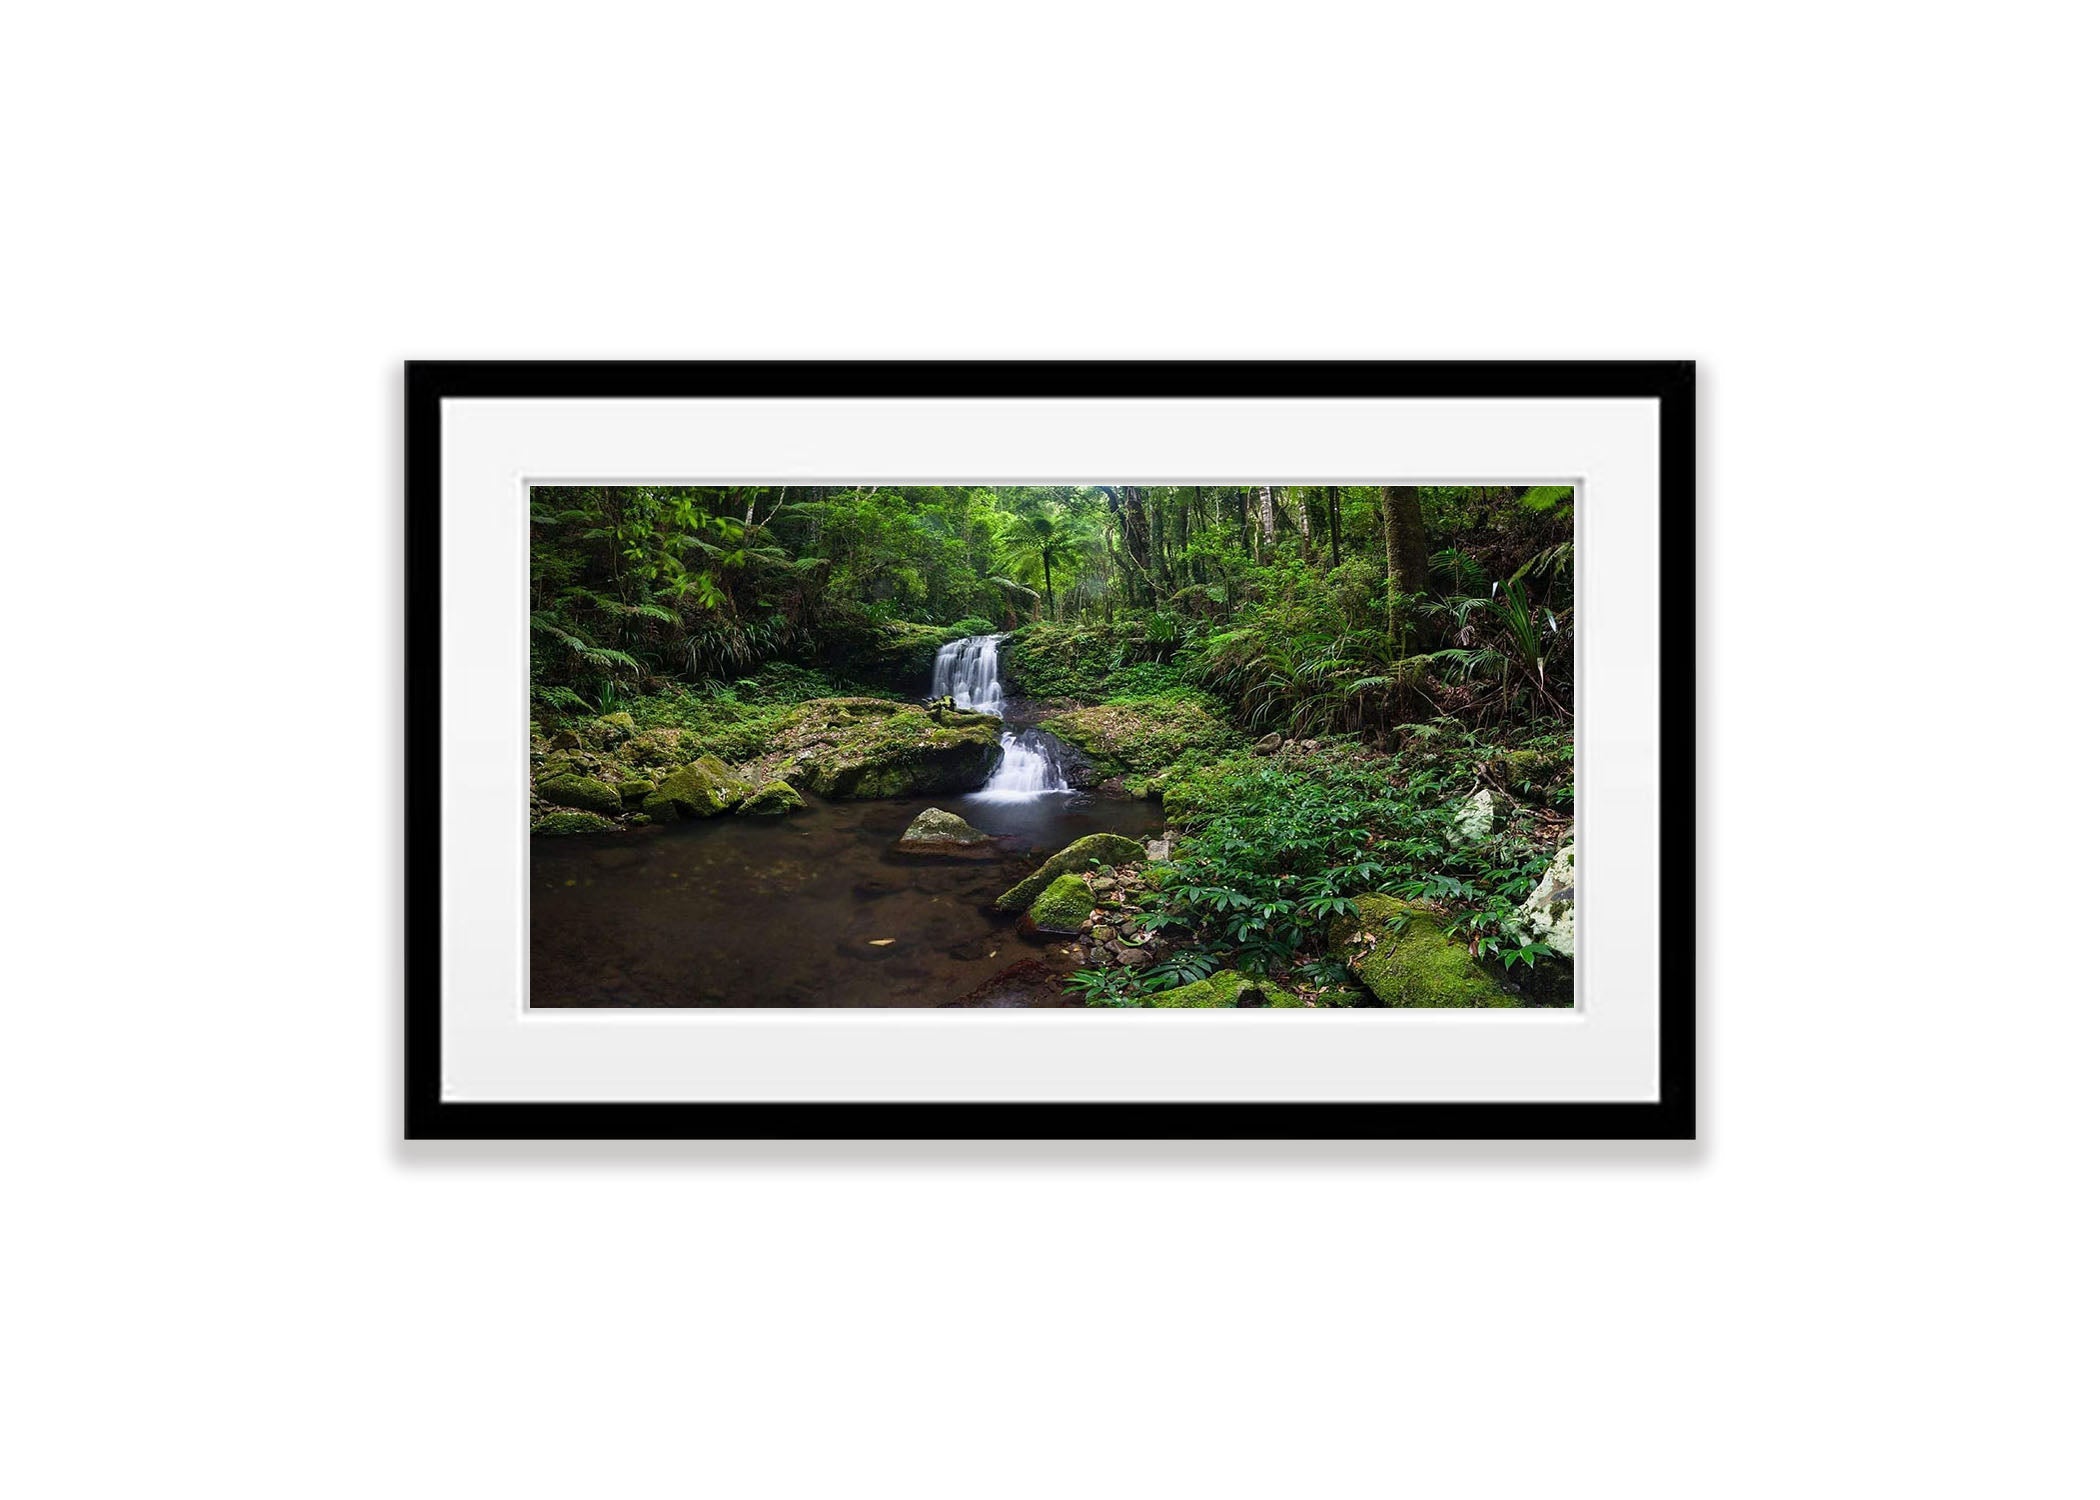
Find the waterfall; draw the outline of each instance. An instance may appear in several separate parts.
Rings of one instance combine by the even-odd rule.
[[[998,676],[998,651],[1003,635],[974,636],[942,646],[934,662],[932,689],[933,698],[952,696],[957,708],[1003,716],[1003,689]],[[1001,735],[1002,756],[985,787],[977,795],[998,800],[1019,800],[1070,790],[1055,752],[1055,740],[1034,730],[1008,731]]]
[[[952,695],[958,708],[982,713],[1001,714],[1003,691],[998,679],[997,654],[1002,635],[970,636],[942,646],[935,658],[931,696],[937,699]]]
[[[1025,730],[1018,733],[1008,731],[1001,736],[1002,756],[987,784],[977,795],[997,800],[1020,800],[1069,789],[1057,760],[1049,751],[1046,737],[1033,730]]]

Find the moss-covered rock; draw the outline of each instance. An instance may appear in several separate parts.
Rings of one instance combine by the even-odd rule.
[[[595,778],[571,773],[562,773],[542,778],[535,786],[536,793],[543,801],[562,807],[586,810],[606,814],[618,814],[622,806],[620,794],[615,787]]]
[[[1570,765],[1564,758],[1551,752],[1532,750],[1515,750],[1495,757],[1488,764],[1489,773],[1512,792],[1527,799],[1543,803],[1550,800],[1550,793],[1565,780]]]
[[[1267,984],[1236,971],[1224,970],[1201,981],[1162,992],[1148,998],[1147,1005],[1163,1008],[1224,1008],[1303,1007],[1307,1002],[1275,986]]]
[[[995,908],[1001,912],[1026,911],[1057,878],[1086,871],[1096,861],[1112,866],[1145,859],[1145,846],[1121,835],[1103,832],[1082,837],[1050,857],[1030,875],[997,898]]]
[[[999,759],[1001,722],[996,716],[949,710],[936,717],[923,706],[871,698],[816,699],[793,710],[766,753],[746,767],[770,779],[778,777],[827,799],[947,794],[975,790],[985,783]]]
[[[593,812],[565,808],[545,813],[532,823],[531,832],[537,835],[566,835],[605,832],[617,829],[620,825],[611,819]]]
[[[618,746],[616,753],[621,761],[631,766],[645,768],[671,768],[688,763],[703,751],[697,736],[680,727],[659,726],[641,731]]]
[[[1193,700],[1183,697],[1160,697],[1081,707],[1045,719],[1040,727],[1075,746],[1104,771],[1129,777],[1153,778],[1192,752],[1204,756],[1226,753],[1238,740],[1230,726]]]
[[[635,806],[655,791],[655,783],[647,778],[630,776],[622,779],[617,783],[616,789],[624,806]]]
[[[654,792],[642,799],[638,809],[653,822],[661,824],[675,823],[681,817],[676,801],[659,791]]]
[[[751,785],[737,778],[718,757],[703,756],[667,775],[656,787],[656,796],[669,800],[679,814],[689,818],[709,818],[734,809],[753,791]]]
[[[599,748],[610,748],[634,736],[637,731],[636,721],[630,713],[619,712],[597,718],[582,728],[582,736],[586,744]]]
[[[1030,906],[1027,913],[1028,928],[1036,932],[1071,935],[1079,933],[1094,909],[1093,893],[1083,878],[1075,873],[1056,876]]]
[[[1357,897],[1358,915],[1338,917],[1329,929],[1330,947],[1380,1002],[1388,1006],[1455,1008],[1512,1007],[1522,1005],[1522,998],[1503,988],[1490,971],[1470,956],[1465,947],[1446,938],[1430,908],[1385,896]]]
[[[910,824],[892,848],[899,855],[945,857],[996,853],[993,836],[975,828],[958,815],[937,807],[925,809]]]
[[[764,785],[744,799],[735,809],[739,815],[778,816],[803,808],[806,804],[800,793],[784,781],[774,780]]]

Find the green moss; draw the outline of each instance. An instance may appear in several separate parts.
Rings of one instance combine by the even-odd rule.
[[[1096,859],[1106,865],[1118,865],[1146,858],[1144,844],[1122,836],[1105,832],[1082,837],[1050,857],[1032,874],[997,898],[995,909],[1005,912],[1026,910],[1058,878],[1086,871]]]
[[[894,852],[907,855],[921,853],[944,855],[960,851],[977,851],[993,843],[992,836],[972,826],[960,816],[938,807],[925,809],[909,825],[894,847]]]
[[[1239,988],[1261,982],[1231,968],[1221,968],[1208,979],[1200,979],[1191,985],[1181,985],[1176,989],[1164,989],[1143,1001],[1150,1006],[1160,1006],[1167,1011],[1229,1011],[1239,1005]],[[1276,1004],[1278,991],[1269,985],[1262,985],[1262,1004]]]
[[[585,739],[599,745],[610,746],[632,737],[637,731],[637,722],[630,713],[618,712],[594,719]]]
[[[562,809],[544,814],[532,824],[532,833],[539,835],[565,835],[604,832],[617,829],[620,825],[610,819],[592,812],[569,809]]]
[[[949,712],[936,719],[926,709],[887,700],[846,698],[813,701],[796,709],[766,758],[777,774],[827,798],[870,798],[969,791],[982,785],[998,760],[1001,724],[996,716]]]
[[[680,816],[677,805],[673,799],[660,792],[655,792],[644,798],[640,804],[640,811],[656,823],[667,824],[677,822]]]
[[[1056,876],[1031,905],[1026,915],[1038,931],[1067,934],[1079,932],[1094,908],[1093,894],[1084,879],[1075,873]]]
[[[558,774],[541,779],[534,788],[541,799],[557,806],[587,810],[607,814],[617,814],[622,806],[620,794],[613,786],[594,778],[573,774]]]
[[[752,787],[734,776],[718,757],[704,756],[671,773],[657,786],[657,795],[670,800],[680,814],[693,818],[708,818],[730,810],[751,793]]]
[[[1446,938],[1430,908],[1384,896],[1358,897],[1359,916],[1337,918],[1328,931],[1330,946],[1380,1002],[1388,1006],[1454,1008],[1513,1007],[1523,1003],[1520,997],[1503,989],[1489,970],[1470,957],[1464,947]],[[1392,930],[1391,921],[1406,918],[1399,932]]]
[[[1179,696],[1129,699],[1079,708],[1044,720],[1041,728],[1078,747],[1105,772],[1143,778],[1156,776],[1187,755],[1214,756],[1231,750],[1242,737],[1193,697]]]
[[[623,803],[627,805],[637,804],[652,794],[655,789],[655,783],[644,777],[628,777],[619,781],[616,789]]]
[[[673,726],[659,726],[644,730],[618,747],[617,755],[621,761],[639,768],[670,768],[687,763],[707,750],[706,743],[688,730]]]
[[[800,793],[783,781],[776,780],[768,783],[743,800],[735,810],[741,815],[778,816],[803,808],[806,804]]]
[[[1163,778],[1160,793],[1166,820],[1177,828],[1189,828],[1231,805],[1240,783],[1262,770],[1262,762],[1247,754],[1240,754],[1204,764],[1177,766]]]

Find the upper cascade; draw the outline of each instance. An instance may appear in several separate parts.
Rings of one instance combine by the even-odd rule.
[[[942,646],[935,658],[931,696],[937,698],[951,696],[959,709],[998,715],[1002,713],[1003,692],[998,675],[998,649],[1004,635],[994,634],[968,637]]]

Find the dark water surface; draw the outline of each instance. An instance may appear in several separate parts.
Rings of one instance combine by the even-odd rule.
[[[1138,838],[1155,836],[1163,824],[1158,803],[1055,793],[1019,801],[971,795],[819,804],[782,819],[724,818],[620,834],[531,839],[530,996],[536,1006],[926,1006],[954,1002],[1042,950],[1016,935],[1013,918],[988,912],[989,903],[1048,854],[1088,832],[1111,831]],[[973,861],[906,859],[887,852],[916,814],[933,805],[958,813],[980,829],[1002,836],[999,857]]]

